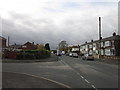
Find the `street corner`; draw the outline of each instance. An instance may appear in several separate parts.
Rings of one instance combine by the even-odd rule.
[[[67,88],[69,87],[65,85],[60,83],[46,78],[40,77],[35,76],[26,74],[18,73],[7,72],[3,72],[2,75],[2,88]]]

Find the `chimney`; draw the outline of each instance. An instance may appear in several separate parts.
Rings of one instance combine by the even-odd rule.
[[[116,36],[116,33],[114,31],[113,36]]]
[[[87,40],[85,43],[87,44]]]
[[[9,48],[10,37],[8,35],[8,46]]]
[[[93,42],[93,40],[90,41]]]
[[[34,42],[31,43],[34,45]]]
[[[101,40],[101,17],[99,17],[99,40]]]

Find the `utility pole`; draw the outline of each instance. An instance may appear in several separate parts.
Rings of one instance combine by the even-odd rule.
[[[101,33],[101,17],[99,17],[99,60],[101,57],[101,38],[102,40]]]
[[[8,35],[8,48],[9,46],[10,37]]]

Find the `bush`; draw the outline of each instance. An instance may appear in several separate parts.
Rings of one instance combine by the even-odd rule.
[[[41,59],[45,58],[50,57],[50,51],[48,50],[22,50],[22,51],[18,53],[16,59],[26,59],[24,60],[33,59]]]

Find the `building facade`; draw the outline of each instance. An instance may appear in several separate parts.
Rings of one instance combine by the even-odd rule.
[[[120,59],[120,35],[116,35],[114,32],[113,36],[106,38],[100,39],[102,40],[95,40],[97,41],[90,40],[92,41],[81,45],[80,48],[80,52],[85,55],[91,54],[96,58],[111,59]]]
[[[71,51],[69,52],[74,52],[78,54],[79,56],[80,54],[80,46],[78,45],[75,45],[71,46]]]
[[[1,36],[0,37],[0,48],[5,48],[6,46],[6,38],[5,38]]]
[[[34,42],[27,42],[18,49],[27,50],[32,50],[37,49],[37,45],[34,44]]]
[[[1,59],[4,53],[4,49],[6,48],[6,38],[5,38],[1,36],[0,37],[0,57]]]

